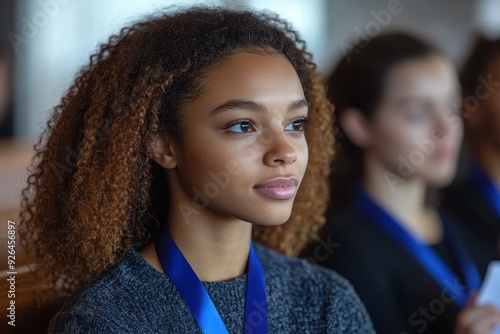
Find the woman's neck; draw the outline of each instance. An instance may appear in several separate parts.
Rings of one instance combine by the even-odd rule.
[[[390,181],[386,178],[388,170],[376,160],[367,156],[362,184],[370,196],[393,216],[397,219],[398,223],[418,239],[426,243],[431,244],[439,242],[442,238],[442,227],[438,216],[434,209],[427,208],[425,204],[426,190],[426,183],[414,177],[404,178],[397,176],[401,182],[397,182],[391,186]]]
[[[223,219],[207,214],[208,210],[202,210],[195,219],[191,219],[189,223],[174,213],[169,219],[168,223],[170,232],[174,241],[201,281],[211,282],[228,280],[242,275],[246,270],[251,242],[252,224],[234,219]],[[149,244],[142,253],[146,261],[160,272],[165,273],[157,257],[154,244]]]

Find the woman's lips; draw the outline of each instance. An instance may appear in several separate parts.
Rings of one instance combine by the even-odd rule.
[[[288,199],[292,198],[296,195],[298,182],[297,178],[293,177],[278,177],[265,182],[254,187],[257,190],[268,197],[274,199]]]
[[[449,160],[455,158],[456,154],[456,150],[444,148],[439,148],[441,149],[436,149],[432,156],[431,156],[433,160],[441,161],[445,160]]]

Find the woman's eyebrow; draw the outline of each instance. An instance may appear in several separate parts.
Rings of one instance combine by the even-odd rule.
[[[295,101],[290,104],[288,108],[288,111],[290,111],[304,108],[308,107],[308,103],[305,99],[302,99]]]
[[[242,100],[230,100],[212,110],[210,113],[211,116],[219,113],[223,111],[232,110],[236,109],[261,112],[265,112],[266,108],[261,104],[252,101]]]
[[[263,105],[253,101],[241,100],[230,100],[212,110],[209,115],[212,116],[224,111],[237,109],[244,110],[260,112],[266,112],[267,108]],[[308,102],[304,99],[300,99],[291,103],[288,107],[288,111],[300,109],[308,106]]]

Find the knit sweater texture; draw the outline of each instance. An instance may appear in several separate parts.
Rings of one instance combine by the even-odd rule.
[[[49,333],[202,333],[195,319],[179,294],[171,280],[148,264],[136,249],[132,248],[123,255],[119,261],[108,269],[65,304],[51,322]],[[304,260],[285,256],[256,244],[256,249],[263,266],[265,274],[268,309],[268,321],[269,333],[374,333],[371,321],[363,305],[350,284],[343,278],[331,270],[323,269]],[[244,333],[246,287],[247,273],[233,279],[219,282],[202,282],[214,303],[230,333]],[[261,314],[253,314],[250,320],[256,323],[262,321]]]

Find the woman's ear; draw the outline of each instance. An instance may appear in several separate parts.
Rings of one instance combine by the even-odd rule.
[[[364,114],[358,109],[354,108],[347,108],[341,113],[340,118],[340,123],[345,134],[354,144],[363,149],[367,148],[370,144],[371,138],[370,130],[368,121]]]
[[[177,145],[176,141],[167,136],[156,135],[153,143],[153,158],[158,164],[166,169],[172,169],[176,167],[178,162]]]

